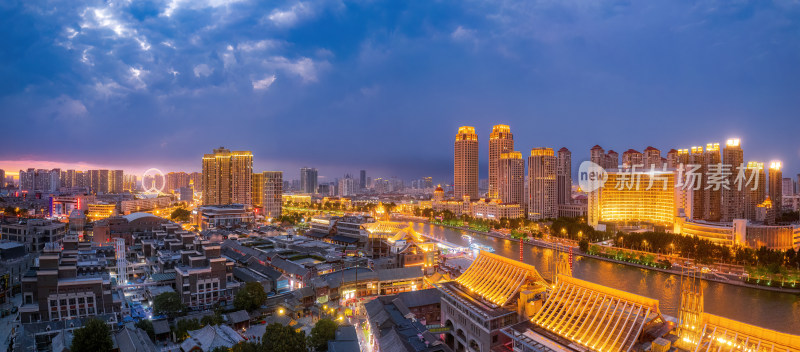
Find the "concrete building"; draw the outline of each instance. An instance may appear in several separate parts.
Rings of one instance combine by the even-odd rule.
[[[640,170],[645,169],[644,164],[644,157],[642,153],[636,150],[632,149],[628,149],[627,151],[623,152],[622,159],[622,165],[629,167],[635,167]],[[660,157],[660,151],[659,153],[659,159]]]
[[[283,178],[283,173],[280,171],[264,171],[262,174],[264,183],[262,197],[262,213],[265,218],[276,218],[282,215]]]
[[[192,309],[207,309],[220,302],[225,302],[233,298],[233,262],[221,257],[220,246],[203,241],[195,240],[195,250],[180,250],[181,261],[175,267],[176,292],[180,295],[182,302]]]
[[[722,192],[722,210],[721,221],[728,222],[738,219],[744,218],[745,212],[744,187],[738,187],[735,183],[738,172],[738,168],[744,166],[743,151],[738,138],[734,139],[728,139],[723,150],[723,165],[730,165],[730,174],[724,178],[724,182],[729,186],[727,188],[723,187]]]
[[[358,190],[357,182],[350,174],[346,174],[343,178],[338,180],[338,197],[346,197],[355,196]]]
[[[32,253],[39,253],[43,251],[47,243],[61,243],[66,233],[66,224],[59,222],[41,219],[23,219],[23,220],[11,222],[4,222],[0,223],[0,238],[11,241],[20,243],[24,245],[27,252]]]
[[[520,152],[516,151],[509,151],[501,154],[497,164],[497,198],[503,203],[515,203],[524,206],[525,202],[524,188],[525,168],[525,162]],[[486,197],[490,199],[495,197]]]
[[[527,198],[528,208],[528,218],[534,220],[558,217],[557,197],[556,166],[556,158],[552,148],[533,148],[528,159],[528,179],[529,193]]]
[[[224,229],[251,228],[256,220],[252,206],[241,204],[230,204],[226,205],[205,205],[197,209],[201,231],[202,230],[223,228]]]
[[[189,187],[190,181],[190,176],[185,172],[170,172],[165,175],[165,186],[164,188],[165,192],[175,191],[183,187]]]
[[[300,169],[300,192],[308,194],[316,194],[318,191],[318,172],[316,168],[307,168],[305,167]]]
[[[773,215],[771,219],[767,219],[767,223],[774,223],[781,214],[782,210],[782,202],[783,196],[782,191],[782,163],[779,161],[772,161],[769,168],[768,185],[768,193],[769,197],[772,201],[773,207]]]
[[[649,146],[644,150],[642,163],[645,170],[649,170],[654,167],[657,170],[661,170],[663,166],[661,154],[660,150],[651,146]]]
[[[479,198],[478,186],[479,170],[479,148],[478,137],[475,131],[474,127],[466,126],[459,127],[454,144],[454,197],[459,199],[467,196],[473,199]]]
[[[675,173],[668,171],[655,172],[651,175],[650,171],[642,172],[632,172],[628,169],[622,169],[618,171],[607,172],[608,178],[601,188],[590,193],[588,208],[588,223],[595,227],[601,223],[644,224],[672,227],[677,211],[675,200]]]
[[[202,181],[203,187],[203,205],[246,204],[250,204],[252,200],[251,191],[252,183],[253,154],[249,151],[231,151],[221,147],[213,150],[213,154],[205,154],[202,159],[203,175]]]
[[[793,196],[795,193],[795,188],[794,181],[793,179],[784,177],[782,180],[782,194],[784,197],[787,196]]]
[[[571,174],[572,170],[571,153],[566,147],[562,147],[557,153],[556,179],[557,199],[557,205],[564,205],[572,203],[571,194],[572,196],[572,179]]]
[[[743,190],[744,200],[744,218],[753,221],[757,220],[758,206],[765,201],[767,194],[767,178],[764,163],[751,161],[747,163],[747,176],[754,175],[752,184],[746,185]]]
[[[707,221],[717,222],[721,220],[722,214],[722,188],[713,187],[707,187],[711,184],[710,179],[716,170],[714,168],[722,162],[719,143],[708,143],[704,154],[703,171],[703,183],[702,187],[703,203],[703,219]]]
[[[489,140],[489,150],[488,191],[487,198],[499,198],[503,186],[500,180],[500,161],[502,154],[514,151],[514,143],[513,136],[508,125],[494,125]]]

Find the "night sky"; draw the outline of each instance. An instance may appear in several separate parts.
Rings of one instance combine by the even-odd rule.
[[[665,151],[741,137],[746,160],[783,160],[785,176],[800,173],[800,1],[601,1],[579,0],[514,1],[289,1],[178,0],[164,1],[30,1],[0,0],[0,168],[17,171],[20,167],[118,167],[137,172],[153,166],[166,170],[200,170],[200,157],[215,147],[254,151],[256,170],[284,170],[286,179],[297,178],[299,166],[314,166],[329,179],[366,169],[371,177],[435,178],[438,183],[452,180],[452,141],[459,125],[472,125],[478,129],[483,162],[487,156],[489,131],[494,123],[510,124],[518,149],[527,155],[531,147],[571,148],[576,169],[595,143],[618,152],[654,146]]]

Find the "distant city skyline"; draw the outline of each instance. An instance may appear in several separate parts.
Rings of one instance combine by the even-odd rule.
[[[328,180],[365,169],[374,175],[414,178],[429,174],[439,182],[452,177],[452,138],[459,125],[475,126],[480,142],[480,178],[487,178],[487,142],[493,124],[508,124],[514,132],[516,149],[524,154],[537,147],[569,148],[575,166],[588,157],[588,149],[595,144],[619,151],[653,146],[665,150],[741,138],[746,160],[782,160],[788,174],[800,173],[799,101],[800,57],[800,4],[787,2],[701,3],[691,5],[667,1],[622,3],[614,1],[582,2],[508,1],[478,4],[466,2],[258,2],[247,0],[222,1],[9,3],[0,13],[4,50],[0,58],[0,115],[5,133],[0,141],[0,161],[82,162],[132,171],[148,169],[199,171],[198,156],[217,146],[254,151],[255,170],[281,170],[292,180],[303,166],[316,167]],[[0,162],[3,168],[15,171],[20,165]]]

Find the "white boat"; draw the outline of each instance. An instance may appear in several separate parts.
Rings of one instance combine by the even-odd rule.
[[[460,236],[462,237],[461,238],[468,241],[472,241],[472,237],[470,235],[464,234]]]
[[[493,248],[489,246],[483,245],[476,243],[472,243],[470,246],[471,249],[476,250],[481,250],[486,251],[491,253],[495,252]]]

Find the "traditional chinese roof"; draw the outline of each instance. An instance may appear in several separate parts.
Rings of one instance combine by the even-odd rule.
[[[701,318],[702,329],[694,351],[718,351],[722,350],[739,351],[775,351],[796,352],[800,351],[800,336],[783,333],[747,324],[704,312]]]
[[[546,285],[547,283],[533,266],[484,251],[480,251],[479,255],[463,274],[456,279],[458,283],[468,288],[472,294],[475,294],[499,306],[505,306],[524,284],[533,282]]]

